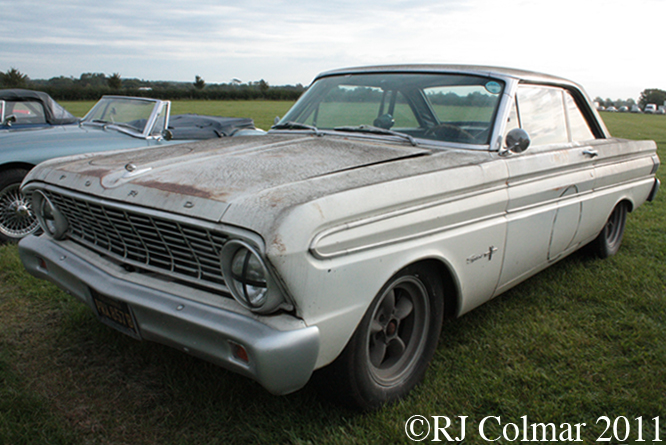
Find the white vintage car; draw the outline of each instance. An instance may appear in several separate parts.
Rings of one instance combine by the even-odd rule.
[[[29,173],[21,189],[31,200],[45,234],[25,238],[19,245],[22,260],[32,275],[52,281],[88,305],[103,322],[138,339],[159,342],[213,362],[257,380],[272,393],[285,394],[302,388],[318,368],[331,391],[359,408],[371,408],[404,396],[421,380],[438,343],[443,317],[459,317],[587,244],[602,258],[616,253],[620,245],[627,215],[658,191],[656,143],[638,142],[612,138],[580,86],[556,77],[503,68],[425,65],[354,68],[323,73],[267,136],[229,138],[168,147],[79,156],[44,162]]]

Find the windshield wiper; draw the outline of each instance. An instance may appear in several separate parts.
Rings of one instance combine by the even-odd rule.
[[[280,124],[274,125],[270,128],[277,130],[286,129],[305,130],[309,130],[313,131],[317,135],[321,134],[318,128],[314,126],[306,124],[296,122],[292,121],[288,121]]]
[[[399,137],[408,140],[413,147],[418,145],[415,139],[411,135],[404,133],[382,128],[368,125],[360,125],[358,126],[343,126],[334,128],[335,131],[358,132],[375,134],[390,135]]]
[[[81,121],[79,125],[89,124],[93,124],[102,125],[105,131],[109,126],[114,126],[117,130],[127,134],[134,135],[134,133],[142,133],[142,130],[130,124],[122,122],[111,122],[100,119],[92,119],[87,121]]]
[[[116,122],[112,123],[108,123],[108,125],[112,125],[128,129],[141,133],[142,131],[141,129],[130,124],[121,122]]]
[[[81,119],[80,124],[99,124],[104,125],[104,126],[109,124],[109,122],[101,119],[93,119],[89,120],[82,120]]]

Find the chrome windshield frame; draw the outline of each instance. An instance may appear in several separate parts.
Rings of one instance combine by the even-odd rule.
[[[115,124],[111,122],[107,122],[102,124],[105,128],[112,128],[118,131],[133,137],[144,139],[161,139],[163,131],[168,128],[170,109],[170,101],[165,101],[156,99],[124,96],[113,96],[105,95],[98,102],[84,117],[81,121],[80,125],[100,125],[93,121],[92,114],[102,101],[109,100],[135,101],[138,103],[152,103],[153,107],[142,132],[133,130],[122,125]],[[166,113],[164,127],[158,135],[153,134],[155,126],[159,117],[164,113]]]

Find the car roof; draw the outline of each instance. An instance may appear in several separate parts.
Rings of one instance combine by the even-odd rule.
[[[530,83],[550,84],[573,87],[582,89],[580,85],[564,78],[537,72],[512,68],[478,65],[444,64],[408,64],[404,65],[383,65],[345,68],[332,70],[324,72],[318,75],[317,78],[332,76],[336,75],[370,73],[393,72],[422,73],[465,74],[470,74],[504,78],[511,78]]]

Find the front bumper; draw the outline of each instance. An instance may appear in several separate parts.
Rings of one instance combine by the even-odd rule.
[[[306,327],[303,322],[289,315],[277,315],[287,320],[281,324],[289,329],[279,329],[270,326],[250,316],[191,300],[169,292],[125,279],[108,272],[77,255],[45,236],[28,236],[19,243],[19,253],[25,268],[35,277],[51,281],[89,306],[96,314],[91,293],[91,288],[105,295],[128,304],[131,308],[142,339],[161,343],[199,357],[256,380],[270,392],[276,394],[286,394],[302,388],[311,377],[319,351],[319,331],[317,327]],[[234,354],[235,345],[242,345],[247,352],[248,362],[238,359]]]

